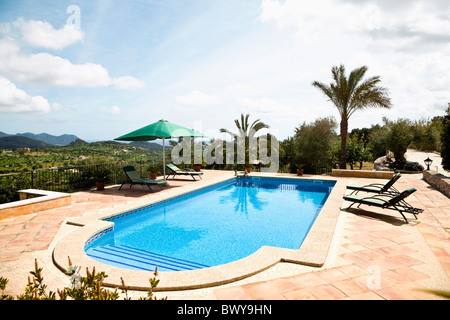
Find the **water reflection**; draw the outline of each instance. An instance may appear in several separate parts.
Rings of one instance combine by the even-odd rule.
[[[235,203],[234,208],[235,213],[241,213],[248,217],[249,208],[250,204],[254,209],[258,211],[262,211],[263,207],[267,205],[268,201],[258,196],[258,194],[261,190],[261,186],[256,185],[252,182],[246,181],[237,181],[231,189],[231,191],[228,195],[220,196],[220,203],[222,204],[230,202]]]
[[[249,206],[258,211],[261,211],[270,202],[266,200],[271,194],[278,193],[295,193],[297,198],[301,203],[321,206],[326,200],[327,196],[331,191],[334,185],[317,183],[278,183],[274,183],[273,181],[269,181],[248,179],[239,179],[231,186],[226,187],[230,190],[229,194],[220,197],[220,203],[224,204],[230,202],[235,203],[234,207],[234,211],[238,213],[242,213],[247,216],[249,212]],[[319,196],[311,197],[311,193],[317,194]]]

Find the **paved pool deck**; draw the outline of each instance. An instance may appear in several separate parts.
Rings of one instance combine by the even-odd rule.
[[[340,210],[324,265],[318,268],[289,262],[280,262],[261,272],[234,282],[202,289],[156,292],[157,297],[166,296],[170,299],[282,299],[286,300],[309,299],[382,299],[391,300],[406,299],[410,300],[441,299],[433,294],[417,289],[439,289],[450,290],[450,199],[424,182],[421,174],[405,175],[395,184],[400,191],[414,186],[418,190],[407,199],[409,203],[424,210],[416,221],[413,216],[408,216],[410,223],[406,224],[401,216],[394,211],[362,206],[360,209]],[[29,273],[33,268],[35,258],[43,269],[44,281],[52,291],[68,285],[68,278],[54,265],[53,251],[63,239],[80,228],[69,222],[89,220],[93,217],[140,206],[154,200],[196,189],[234,176],[234,172],[204,170],[203,180],[194,181],[188,177],[170,181],[170,186],[164,190],[151,193],[142,186],[124,187],[120,192],[117,185],[101,191],[73,192],[71,205],[12,218],[0,220],[0,276],[10,279],[5,293],[16,295],[23,292]],[[380,179],[350,178],[335,178],[346,184],[364,184],[387,181]],[[146,293],[134,290],[129,296],[138,297]],[[342,200],[339,207],[346,208],[349,204]],[[282,176],[295,177],[294,175],[278,174]]]

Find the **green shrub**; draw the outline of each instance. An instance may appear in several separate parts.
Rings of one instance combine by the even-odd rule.
[[[443,168],[447,171],[450,171],[450,103],[449,106],[446,111],[446,116],[443,118],[442,123],[443,128],[442,130],[441,137],[442,145],[441,149],[442,163]]]
[[[20,200],[19,195],[16,191],[15,187],[10,184],[6,184],[6,183],[0,185],[0,204],[9,202],[16,201]]]
[[[94,266],[92,273],[86,267],[86,276],[84,277],[79,274],[80,266],[73,266],[69,257],[69,265],[67,274],[70,278],[70,287],[66,287],[61,290],[59,289],[55,292],[47,290],[42,273],[43,268],[38,267],[37,259],[35,262],[35,266],[34,270],[29,272],[34,278],[28,278],[28,283],[25,288],[25,292],[17,296],[17,300],[115,300],[119,299],[120,295],[117,289],[113,291],[105,289],[102,285],[104,279],[108,277],[104,272],[97,273]],[[139,300],[158,300],[153,294],[154,287],[155,289],[160,281],[156,279],[157,273],[157,267],[154,273],[154,277],[149,279],[150,285],[150,289],[147,293],[147,297],[140,297]],[[0,300],[14,300],[13,296],[3,294],[9,280],[0,276],[0,290],[2,290],[2,295],[0,295]],[[120,287],[121,293],[125,295],[125,299],[129,301],[127,288],[122,278],[121,279],[122,284]],[[162,300],[168,299],[167,297],[160,299]]]

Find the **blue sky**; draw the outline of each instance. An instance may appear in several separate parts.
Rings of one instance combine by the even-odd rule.
[[[234,129],[234,121],[243,113],[251,113],[251,120],[259,119],[270,125],[270,131],[281,139],[294,135],[295,127],[321,117],[332,116],[339,121],[337,110],[311,83],[315,81],[331,82],[331,66],[344,64],[348,72],[362,65],[368,65],[368,76],[381,75],[383,86],[388,87],[394,107],[390,110],[371,109],[356,113],[350,118],[349,129],[367,127],[382,122],[383,115],[393,119],[404,117],[414,120],[444,114],[450,98],[450,7],[447,0],[418,1],[410,0],[320,0],[316,1],[282,0],[243,0],[63,1],[0,0],[0,131],[12,134],[23,132],[59,134],[70,133],[86,140],[109,140],[163,118],[178,124],[197,129],[212,137],[220,137],[219,128]]]

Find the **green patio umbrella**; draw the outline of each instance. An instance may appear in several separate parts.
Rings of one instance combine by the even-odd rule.
[[[154,123],[136,130],[124,135],[114,139],[114,140],[127,141],[149,141],[159,139],[163,139],[163,163],[164,179],[166,178],[165,171],[165,144],[164,140],[168,138],[183,137],[204,137],[204,135],[198,132],[170,122],[166,120],[162,119]]]

